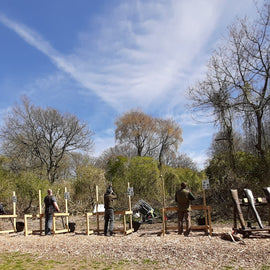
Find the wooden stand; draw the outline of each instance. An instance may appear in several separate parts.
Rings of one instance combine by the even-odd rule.
[[[25,231],[25,236],[30,235],[28,234],[38,233],[41,235],[44,231],[42,228],[43,221],[42,220],[45,216],[44,212],[43,214],[42,211],[42,207],[41,190],[39,190],[39,214],[35,215],[36,214],[28,214],[24,215]],[[67,198],[65,198],[65,212],[63,213],[54,213],[53,216],[52,232],[54,235],[58,233],[69,232],[68,222],[69,212],[68,214],[68,209]],[[28,218],[32,218],[33,219],[38,218],[39,220],[39,229],[37,230],[29,230],[28,225]],[[65,217],[65,228],[60,230],[57,230],[56,227],[56,219],[57,217],[61,217],[63,222],[63,218]],[[65,188],[65,193],[67,192],[67,188]]]
[[[191,231],[201,230],[205,231],[206,234],[210,234],[212,236],[211,217],[211,208],[210,206],[198,205],[192,205],[191,208],[193,210],[203,210],[205,215],[205,225],[191,225]],[[163,235],[169,231],[167,230],[178,230],[178,226],[170,227],[167,224],[166,215],[167,211],[178,211],[178,207],[169,207],[165,208],[162,208],[163,225],[164,231],[162,231]]]
[[[53,216],[53,221],[52,232],[54,235],[60,233],[64,233],[69,232],[69,225],[68,227],[69,221],[68,205],[67,201],[68,201],[67,197],[65,197],[65,212],[59,213],[54,213]],[[57,217],[61,217],[63,225],[65,228],[61,229],[56,229],[56,219]],[[65,186],[65,194],[67,193],[67,189]],[[65,222],[64,224],[63,218],[65,218]]]
[[[42,214],[41,193],[41,190],[39,190],[39,214],[35,215],[36,214],[25,214],[24,216],[25,230],[24,235],[26,236],[30,234],[37,233],[39,233],[41,235],[44,230],[42,228],[42,218],[46,215]],[[38,218],[39,220],[39,230],[29,230],[28,225],[28,218],[32,218],[33,219]]]
[[[103,212],[99,212],[98,209],[99,200],[98,195],[98,186],[96,186],[96,206],[97,212],[95,213],[86,213],[86,222],[87,226],[86,231],[86,235],[89,235],[95,233],[93,232],[97,232],[99,234],[100,232],[104,232],[104,229],[100,229],[100,225],[99,218],[100,216],[104,216],[106,214]],[[129,210],[125,211],[114,211],[114,214],[117,215],[123,215],[123,229],[116,228],[114,231],[119,231],[123,233],[125,235],[132,233],[134,230],[132,226],[132,216],[133,212],[131,209],[131,196],[128,196],[129,204]],[[90,227],[89,217],[95,215],[97,220],[97,229],[95,230],[91,230]],[[127,229],[126,218],[126,216],[129,216],[129,229]],[[129,182],[128,184],[128,189],[129,187]]]
[[[235,205],[234,206],[234,222],[233,229],[235,233],[239,233],[243,235],[243,237],[249,237],[252,233],[253,232],[269,232],[270,234],[270,204],[268,203],[267,202],[265,198],[264,199],[263,197],[262,202],[257,202],[255,203],[255,207],[259,207],[263,206],[264,207],[268,206],[269,210],[268,222],[268,226],[263,227],[265,228],[260,228],[255,226],[249,227],[241,227],[237,228],[238,224],[237,223],[237,209]],[[242,207],[249,207],[249,203],[239,199],[241,208]]]
[[[10,219],[10,220],[12,224],[13,229],[11,230],[7,230],[1,231],[0,229],[0,234],[3,233],[17,232],[16,225],[16,221],[17,217],[16,212],[16,196],[14,191],[13,194],[13,214],[11,215],[0,215],[0,220],[3,219]]]

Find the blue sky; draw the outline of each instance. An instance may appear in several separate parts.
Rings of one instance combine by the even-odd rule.
[[[186,93],[187,88],[203,77],[208,59],[219,40],[226,32],[227,26],[233,22],[237,16],[255,16],[256,11],[252,0],[89,0],[0,0],[0,124],[3,124],[3,117],[16,103],[20,103],[22,95],[27,95],[33,104],[43,107],[54,107],[63,113],[68,112],[76,115],[80,119],[87,122],[94,133],[95,150],[91,155],[98,156],[104,150],[115,145],[114,134],[116,118],[131,109],[140,108],[146,113],[155,117],[172,118],[177,121],[183,130],[183,142],[178,151],[187,154],[202,168],[207,156],[207,151],[211,143],[212,135],[215,131],[212,125],[202,124],[194,121],[188,108],[189,101]]]

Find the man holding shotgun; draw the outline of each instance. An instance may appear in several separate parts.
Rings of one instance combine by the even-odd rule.
[[[186,227],[185,234],[183,235],[188,236],[190,232],[191,220],[191,200],[194,200],[195,198],[191,191],[187,190],[186,187],[186,183],[182,182],[184,183],[181,183],[181,189],[175,192],[175,201],[177,202],[178,206],[178,234],[182,234],[183,232],[183,219],[185,219]]]
[[[107,236],[111,236],[113,235],[114,219],[114,215],[113,200],[117,198],[116,194],[113,192],[112,185],[110,184],[106,191],[106,192],[104,195],[104,203],[105,213],[104,220],[105,218],[104,229],[104,235]],[[109,225],[109,229],[108,227]]]

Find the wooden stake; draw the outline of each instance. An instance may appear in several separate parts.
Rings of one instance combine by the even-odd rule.
[[[16,200],[14,200],[13,203],[13,215],[16,216]],[[15,216],[13,220],[13,224],[14,232],[18,231],[16,229],[16,218]],[[15,199],[16,196],[15,191],[13,191],[13,196]]]
[[[131,206],[131,197],[132,196],[128,195],[129,210],[130,211],[132,211]],[[129,217],[130,225],[129,223],[129,228],[132,229],[132,216],[130,213]],[[128,181],[128,191],[130,187],[130,184]]]
[[[99,213],[98,209],[99,201],[98,189],[98,185],[96,185],[96,210],[97,224],[97,231],[99,235],[99,229],[100,231],[99,226]]]
[[[208,214],[206,209],[204,209],[205,223],[206,228],[208,228]],[[205,189],[203,189],[203,204],[206,208],[206,198]]]
[[[165,187],[164,180],[161,174],[160,177],[162,181],[162,185],[163,201],[162,216],[162,234],[164,237],[165,233],[165,209],[166,205],[165,200]]]
[[[68,214],[68,201],[67,196],[65,199],[65,213]],[[69,225],[68,227],[69,219],[68,215],[65,217],[66,223],[65,225],[66,229],[70,230],[69,229]],[[67,188],[65,186],[65,194],[67,192]]]
[[[39,190],[39,214],[40,228],[40,236],[42,233],[42,205],[41,200],[42,202],[41,197],[41,190]]]

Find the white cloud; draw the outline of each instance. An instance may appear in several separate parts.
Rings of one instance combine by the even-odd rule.
[[[173,119],[179,122],[184,132],[183,148],[188,155],[197,148],[192,157],[200,162],[205,158],[205,154],[199,150],[202,146],[202,141],[211,138],[213,131],[212,126],[201,126],[192,120],[185,107],[187,100],[185,92],[188,86],[201,76],[204,71],[207,55],[211,53],[211,47],[217,41],[211,39],[214,32],[216,40],[219,26],[227,24],[236,13],[247,6],[253,1],[211,0],[200,1],[196,0],[183,1],[175,0],[159,0],[138,1],[119,1],[120,5],[111,10],[109,16],[100,15],[92,20],[98,21],[96,32],[85,30],[77,35],[79,44],[70,55],[63,55],[53,48],[49,42],[38,33],[32,29],[5,16],[0,13],[0,22],[5,25],[16,33],[29,44],[47,56],[59,70],[67,74],[82,86],[79,91],[84,94],[90,92],[96,95],[120,113],[131,108],[139,107],[150,112],[158,112],[160,118],[163,114],[173,115]],[[104,149],[114,145],[114,137],[111,133],[99,135],[95,140],[96,153],[100,154]],[[34,84],[39,85],[51,84],[53,80],[62,81],[61,77],[52,75],[41,81],[36,80]]]
[[[49,57],[52,62],[61,70],[67,73],[87,89],[94,92],[106,102],[119,111],[138,106],[145,108],[149,106],[158,106],[175,92],[180,93],[186,89],[181,88],[184,73],[191,65],[193,60],[199,53],[202,47],[207,41],[214,28],[219,15],[220,1],[170,1],[151,1],[147,2],[139,1],[126,3],[112,11],[111,19],[105,18],[98,33],[96,43],[90,42],[91,46],[97,45],[93,54],[88,42],[94,37],[92,32],[86,32],[79,34],[83,43],[80,48],[74,48],[74,54],[67,56],[62,55],[58,52],[38,33],[23,24],[14,21],[0,14],[0,21],[19,35],[28,43]]]
[[[199,169],[201,169],[205,168],[205,167],[208,157],[207,153],[204,151],[190,151],[192,152],[187,152],[188,156],[196,163]]]
[[[115,143],[114,136],[114,130],[112,129],[107,129],[107,130],[98,136],[94,138],[95,145],[94,148],[95,156],[99,156],[107,149],[111,147],[114,147]]]

